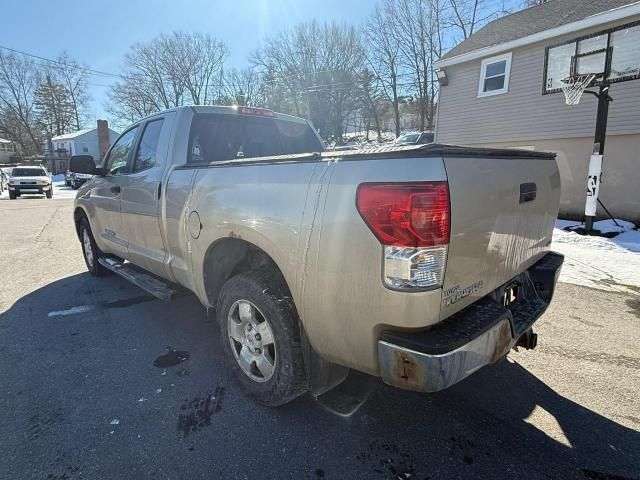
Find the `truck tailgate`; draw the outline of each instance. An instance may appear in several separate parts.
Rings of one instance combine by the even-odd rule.
[[[551,242],[553,227],[557,215],[560,193],[560,177],[555,159],[551,156],[528,156],[524,153],[507,156],[443,157],[449,184],[451,208],[451,235],[443,287],[442,309],[439,316],[444,319],[508,282],[535,263],[548,249]]]

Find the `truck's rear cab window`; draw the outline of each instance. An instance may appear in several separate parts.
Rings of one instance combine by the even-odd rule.
[[[190,136],[190,143],[188,153],[188,162],[212,162],[243,158],[259,157],[322,151],[322,146],[309,124],[256,116],[228,114],[199,114],[193,119]]]

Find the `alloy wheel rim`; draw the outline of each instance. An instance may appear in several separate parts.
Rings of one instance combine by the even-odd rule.
[[[268,381],[274,374],[277,362],[276,347],[272,330],[266,318],[258,308],[251,302],[247,300],[238,300],[230,307],[227,325],[229,341],[236,360],[243,372],[251,379],[259,383]]]
[[[94,257],[90,238],[88,233],[85,228],[83,231],[83,242],[85,257],[89,265],[93,268]]]

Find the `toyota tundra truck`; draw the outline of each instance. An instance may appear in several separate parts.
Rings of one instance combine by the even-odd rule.
[[[165,301],[181,286],[193,292],[216,318],[219,329],[218,346],[244,391],[262,404],[280,406],[308,391],[318,396],[342,382],[351,368],[380,378],[390,386],[430,393],[448,388],[484,366],[498,362],[514,347],[535,348],[537,338],[532,328],[551,300],[564,257],[549,251],[560,195],[560,177],[554,154],[527,151],[469,148],[437,144],[383,147],[364,150],[325,152],[318,134],[306,120],[258,108],[197,106],[168,110],[136,122],[123,133],[106,154],[101,167],[81,157],[72,160],[71,170],[96,176],[80,187],[75,203],[74,220],[87,268],[95,276],[114,271]]]

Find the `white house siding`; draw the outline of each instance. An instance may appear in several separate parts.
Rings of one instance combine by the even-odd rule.
[[[101,160],[97,129],[94,129],[81,135],[68,139],[56,140],[54,136],[52,140],[54,151],[61,148],[66,150],[68,155],[91,155],[98,164]],[[110,129],[109,132],[110,144],[114,143],[118,137],[118,133]],[[85,152],[83,148],[85,145],[88,151]]]
[[[592,96],[584,96],[579,105],[572,107],[565,105],[563,93],[542,95],[545,47],[582,35],[638,20],[640,17],[633,17],[621,22],[580,32],[518,49],[512,51],[511,75],[508,94],[477,98],[481,59],[446,67],[449,84],[441,88],[436,136],[436,142],[466,145],[497,146],[522,146],[557,152],[562,177],[561,213],[580,215],[584,208],[588,159],[593,147],[597,100]],[[610,91],[614,101],[610,106],[604,169],[605,173],[601,193],[603,201],[614,214],[640,221],[640,91],[640,80],[612,84]]]

